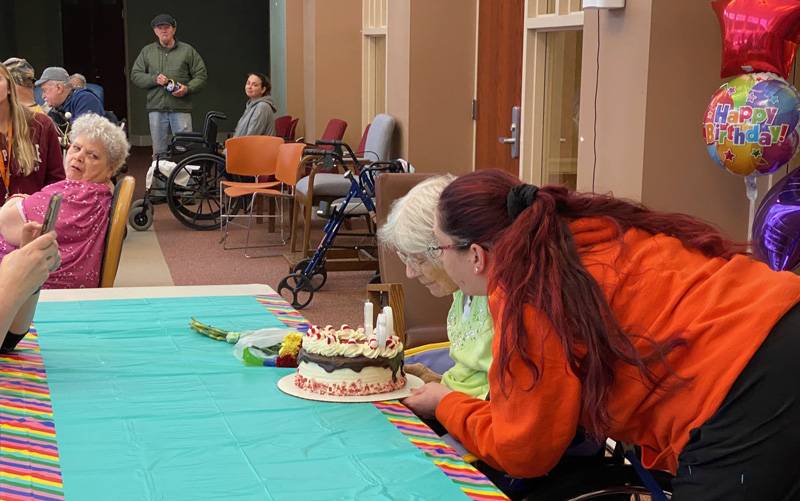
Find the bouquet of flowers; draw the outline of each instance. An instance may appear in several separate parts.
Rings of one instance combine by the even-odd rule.
[[[266,329],[242,332],[228,331],[202,323],[193,317],[189,325],[193,330],[214,340],[235,344],[234,354],[246,365],[255,366],[297,367],[297,358],[302,342],[302,333],[283,329]]]

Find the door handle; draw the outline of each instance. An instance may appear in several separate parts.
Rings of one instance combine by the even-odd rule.
[[[511,144],[511,158],[515,159],[519,157],[520,124],[521,112],[521,108],[515,105],[512,109],[512,118],[510,128],[510,137],[499,137],[498,139],[501,144]]]

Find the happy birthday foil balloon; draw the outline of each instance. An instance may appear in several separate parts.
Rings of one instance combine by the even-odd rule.
[[[800,29],[800,0],[714,0],[712,7],[717,16],[722,34],[722,60],[721,77],[726,78],[744,73],[761,72],[773,72],[787,79],[795,57]]]
[[[722,167],[732,173],[744,176],[755,174],[768,174],[774,172],[791,160],[800,145],[798,126],[800,119],[800,95],[796,89],[783,79],[771,73],[756,73],[741,75],[723,84],[712,97],[704,117],[703,132],[709,155]]]
[[[800,264],[800,169],[796,169],[776,183],[766,195],[755,216],[753,231],[753,256],[767,264],[775,271],[796,270]]]

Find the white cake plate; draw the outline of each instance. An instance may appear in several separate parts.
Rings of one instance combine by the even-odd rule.
[[[297,397],[310,400],[329,402],[354,403],[361,402],[372,402],[399,399],[405,398],[411,394],[411,390],[423,386],[425,383],[418,377],[410,374],[406,374],[406,385],[401,389],[386,393],[368,395],[350,396],[345,396],[323,395],[310,392],[300,388],[295,385],[295,374],[294,372],[280,379],[277,384],[278,388],[285,393]]]

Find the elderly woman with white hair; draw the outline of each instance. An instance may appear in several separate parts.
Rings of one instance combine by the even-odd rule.
[[[60,213],[55,227],[62,261],[61,266],[51,273],[43,288],[72,288],[95,287],[99,285],[101,263],[113,192],[112,177],[122,166],[129,152],[129,145],[123,131],[105,118],[95,114],[87,114],[80,117],[74,122],[70,136],[71,144],[65,159],[66,180],[54,183],[31,195],[13,195],[0,210],[0,258],[20,246],[23,236],[23,225],[30,221],[41,223],[51,197],[59,193],[63,195]]]
[[[405,265],[407,277],[416,279],[428,289],[433,296],[440,297],[452,294],[453,300],[447,319],[447,331],[450,342],[450,355],[455,365],[440,376],[429,369],[419,364],[406,364],[406,371],[420,377],[428,382],[441,380],[442,384],[453,390],[465,393],[477,398],[485,398],[488,393],[488,370],[492,360],[491,346],[493,334],[492,319],[488,309],[487,296],[465,296],[442,268],[439,258],[442,251],[436,247],[433,231],[435,214],[440,195],[446,186],[456,178],[450,175],[428,178],[414,187],[403,197],[395,201],[386,222],[378,232],[379,242],[394,250]]]

